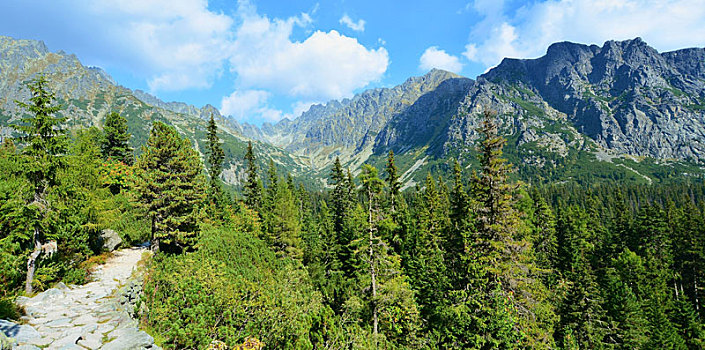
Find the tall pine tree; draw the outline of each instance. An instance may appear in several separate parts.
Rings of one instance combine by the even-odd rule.
[[[130,165],[133,163],[133,151],[128,142],[130,138],[130,134],[128,132],[127,120],[118,113],[113,111],[107,114],[103,130],[104,136],[101,145],[101,152],[104,159],[110,159]]]
[[[221,189],[219,181],[219,178],[222,172],[224,157],[224,152],[220,143],[220,140],[217,134],[218,128],[215,122],[213,114],[211,114],[207,128],[208,133],[207,136],[207,147],[210,182],[211,202],[217,202],[217,198],[221,195]]]
[[[245,155],[246,169],[246,176],[244,188],[243,190],[245,199],[245,203],[247,207],[258,212],[261,216],[262,197],[263,187],[259,178],[255,155],[253,149],[251,140],[248,144],[247,150]]]
[[[192,249],[196,242],[198,234],[197,212],[205,197],[205,187],[202,171],[202,165],[198,155],[187,139],[181,137],[175,129],[161,122],[155,122],[144,150],[136,165],[139,170],[137,174],[136,189],[138,203],[146,209],[151,219],[153,250],[176,253]]]
[[[31,241],[34,248],[27,261],[27,270],[25,288],[26,293],[32,293],[33,288],[32,284],[36,268],[36,262],[41,253],[41,247],[48,232],[44,232],[47,226],[43,222],[51,206],[46,199],[48,189],[57,185],[57,177],[58,171],[66,166],[65,154],[67,147],[67,136],[61,125],[67,118],[54,116],[62,109],[59,105],[55,105],[55,96],[47,87],[48,83],[44,76],[40,76],[26,84],[32,95],[29,103],[16,101],[17,105],[26,110],[30,115],[22,119],[20,124],[12,125],[21,135],[21,139],[25,144],[22,154],[25,161],[23,165],[23,171],[33,187],[33,197],[28,207],[32,212],[33,237]]]

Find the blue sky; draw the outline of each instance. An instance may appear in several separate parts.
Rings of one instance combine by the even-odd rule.
[[[75,53],[84,64],[102,67],[121,85],[147,91],[166,101],[181,101],[200,106],[211,104],[240,121],[255,123],[275,122],[285,117],[295,118],[312,104],[348,97],[367,88],[394,86],[415,75],[422,75],[435,66],[473,78],[499,63],[503,57],[531,58],[542,56],[550,43],[563,40],[600,45],[609,39],[622,40],[639,36],[660,51],[705,46],[705,0],[559,0],[537,1],[487,0],[403,1],[377,0],[305,0],[301,1],[239,0],[4,0],[0,4],[0,34],[18,38],[43,40],[51,50]]]

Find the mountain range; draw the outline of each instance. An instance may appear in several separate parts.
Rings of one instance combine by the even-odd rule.
[[[354,172],[365,162],[381,167],[389,150],[395,152],[405,186],[413,186],[429,174],[448,174],[453,160],[458,160],[469,173],[473,169],[480,113],[488,109],[497,112],[503,134],[507,139],[506,154],[519,170],[517,176],[531,182],[627,180],[644,183],[688,176],[703,177],[705,158],[705,48],[692,48],[660,53],[640,39],[607,42],[602,46],[563,42],[550,45],[545,56],[535,59],[505,59],[497,66],[474,80],[436,69],[420,77],[413,77],[395,87],[366,90],[351,98],[315,105],[294,120],[285,119],[275,124],[266,123],[259,127],[222,116],[211,104],[200,108],[177,102],[164,102],[147,93],[119,86],[102,69],[83,66],[76,56],[61,52],[51,53],[42,42],[0,37],[0,135],[11,135],[7,124],[22,114],[14,101],[29,98],[23,83],[38,73],[44,73],[50,81],[71,127],[101,126],[105,115],[114,109],[127,118],[134,147],[145,143],[151,120],[162,120],[173,125],[203,153],[205,134],[205,121],[212,113],[221,127],[226,153],[226,169],[222,179],[237,186],[244,177],[243,158],[246,141],[253,140],[262,169],[271,158],[279,169],[302,179],[311,186],[325,185],[332,162],[337,157]]]

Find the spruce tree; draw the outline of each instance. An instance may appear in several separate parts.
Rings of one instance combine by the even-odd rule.
[[[20,133],[25,146],[22,150],[24,173],[33,187],[33,197],[28,207],[33,213],[33,233],[31,242],[34,248],[27,261],[27,270],[25,288],[26,293],[31,294],[33,289],[32,284],[36,267],[36,262],[41,253],[41,247],[49,232],[44,231],[47,226],[43,222],[47,214],[52,209],[46,199],[48,190],[57,185],[57,173],[66,166],[65,156],[68,138],[61,124],[66,121],[65,117],[55,116],[61,109],[60,105],[55,105],[55,95],[48,89],[46,77],[40,76],[29,82],[27,86],[31,93],[30,103],[16,101],[17,105],[31,114],[21,119],[21,123],[11,126]]]
[[[330,176],[332,183],[333,189],[331,194],[333,223],[333,228],[338,245],[339,260],[347,276],[351,277],[354,270],[353,253],[351,243],[354,238],[354,228],[350,227],[350,220],[353,203],[354,184],[351,180],[351,176],[348,169],[347,177],[338,157],[336,157]]]
[[[558,234],[558,241],[559,267],[568,283],[562,300],[558,307],[560,317],[559,340],[566,344],[568,335],[581,348],[598,348],[603,346],[603,339],[607,331],[606,319],[599,287],[591,259],[595,250],[594,243],[600,229],[590,224],[590,218],[586,210],[573,206],[560,213],[557,230]]]
[[[386,169],[387,176],[385,182],[388,189],[387,196],[388,198],[386,210],[387,214],[384,221],[380,223],[381,236],[389,243],[397,254],[401,254],[405,239],[405,232],[404,221],[407,214],[405,204],[401,192],[401,184],[399,180],[398,170],[395,164],[394,153],[390,150],[387,160]]]
[[[464,274],[464,268],[462,259],[464,252],[468,233],[470,230],[470,217],[469,198],[463,184],[462,175],[462,170],[457,160],[454,162],[454,180],[453,187],[450,194],[450,226],[446,232],[446,236],[444,240],[444,247],[450,280],[455,288],[460,288],[463,284],[462,277]]]
[[[499,133],[499,126],[494,113],[485,110],[478,132],[481,136],[478,149],[481,170],[471,179],[475,214],[473,234],[469,236],[466,254],[469,287],[473,292],[472,298],[481,305],[474,316],[481,327],[475,329],[481,344],[489,344],[493,347],[550,347],[552,341],[550,336],[553,313],[551,305],[547,302],[548,292],[540,280],[536,279],[536,269],[530,244],[519,233],[519,213],[515,210],[514,187],[507,178],[512,170],[503,155],[503,147],[506,141]]]
[[[181,137],[175,129],[161,122],[155,122],[144,150],[136,165],[139,170],[137,174],[136,189],[138,203],[145,208],[151,220],[153,250],[175,253],[191,250],[196,242],[198,234],[198,210],[206,196],[201,161],[187,139]]]
[[[246,167],[246,178],[244,188],[245,204],[251,209],[257,211],[261,215],[262,195],[263,187],[258,175],[258,171],[255,157],[251,141],[249,141],[245,157]]]
[[[409,345],[413,344],[415,340],[415,334],[419,327],[419,313],[414,299],[414,295],[410,287],[406,276],[401,273],[400,260],[389,248],[388,244],[378,235],[378,224],[382,219],[382,214],[379,207],[379,199],[383,191],[384,183],[378,176],[377,169],[365,163],[359,176],[361,183],[361,191],[366,199],[367,209],[367,234],[352,244],[359,247],[356,251],[361,262],[360,273],[364,276],[363,281],[368,283],[369,297],[368,302],[372,320],[373,342],[377,348],[381,339],[391,339],[398,343]]]
[[[557,268],[557,253],[556,220],[555,215],[550,207],[543,198],[535,191],[533,195],[534,204],[532,222],[533,226],[532,241],[536,258],[536,264],[542,269],[544,269],[547,280],[556,280],[551,277],[553,269]]]
[[[378,269],[378,251],[383,244],[376,235],[377,233],[377,223],[380,219],[379,215],[378,200],[383,188],[383,182],[378,178],[376,169],[370,165],[364,164],[360,177],[362,184],[362,189],[367,197],[368,207],[367,211],[368,217],[368,251],[367,262],[369,266],[369,271],[371,284],[373,319],[373,333],[376,338],[378,331],[378,318],[377,291],[378,287],[377,283]]]
[[[388,155],[386,167],[387,178],[386,179],[387,186],[389,189],[389,209],[391,214],[394,215],[396,212],[398,204],[397,203],[400,197],[401,184],[399,180],[398,170],[395,164],[394,154],[393,150],[390,150]]]
[[[213,114],[211,114],[207,128],[207,148],[209,169],[211,193],[214,197],[220,195],[221,190],[219,182],[219,178],[222,172],[224,157],[224,152],[220,143],[220,139],[217,134],[218,128],[214,119]],[[215,202],[216,198],[211,198],[211,201]]]
[[[443,212],[443,200],[446,195],[437,190],[436,183],[429,173],[426,179],[420,200],[418,219],[419,230],[413,257],[411,262],[412,266],[410,274],[415,288],[418,292],[418,298],[423,318],[428,319],[433,318],[435,310],[440,304],[445,302],[445,294],[449,288],[449,284],[446,271],[447,267],[444,257],[445,253],[443,249],[443,235],[446,230],[447,215]]]
[[[110,159],[130,165],[133,163],[133,151],[128,142],[130,138],[130,134],[128,132],[127,120],[116,112],[112,111],[106,117],[104,127],[103,129],[104,135],[101,145],[101,152],[104,159]]]
[[[301,248],[301,226],[299,208],[294,190],[293,182],[284,181],[278,176],[274,163],[270,160],[268,172],[268,184],[263,205],[263,217],[265,240],[279,253],[295,259],[301,259],[303,255]]]

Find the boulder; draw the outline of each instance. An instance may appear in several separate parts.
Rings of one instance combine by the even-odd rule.
[[[122,240],[118,234],[118,233],[113,230],[109,229],[101,230],[100,238],[104,250],[110,252],[115,250],[122,242]]]

